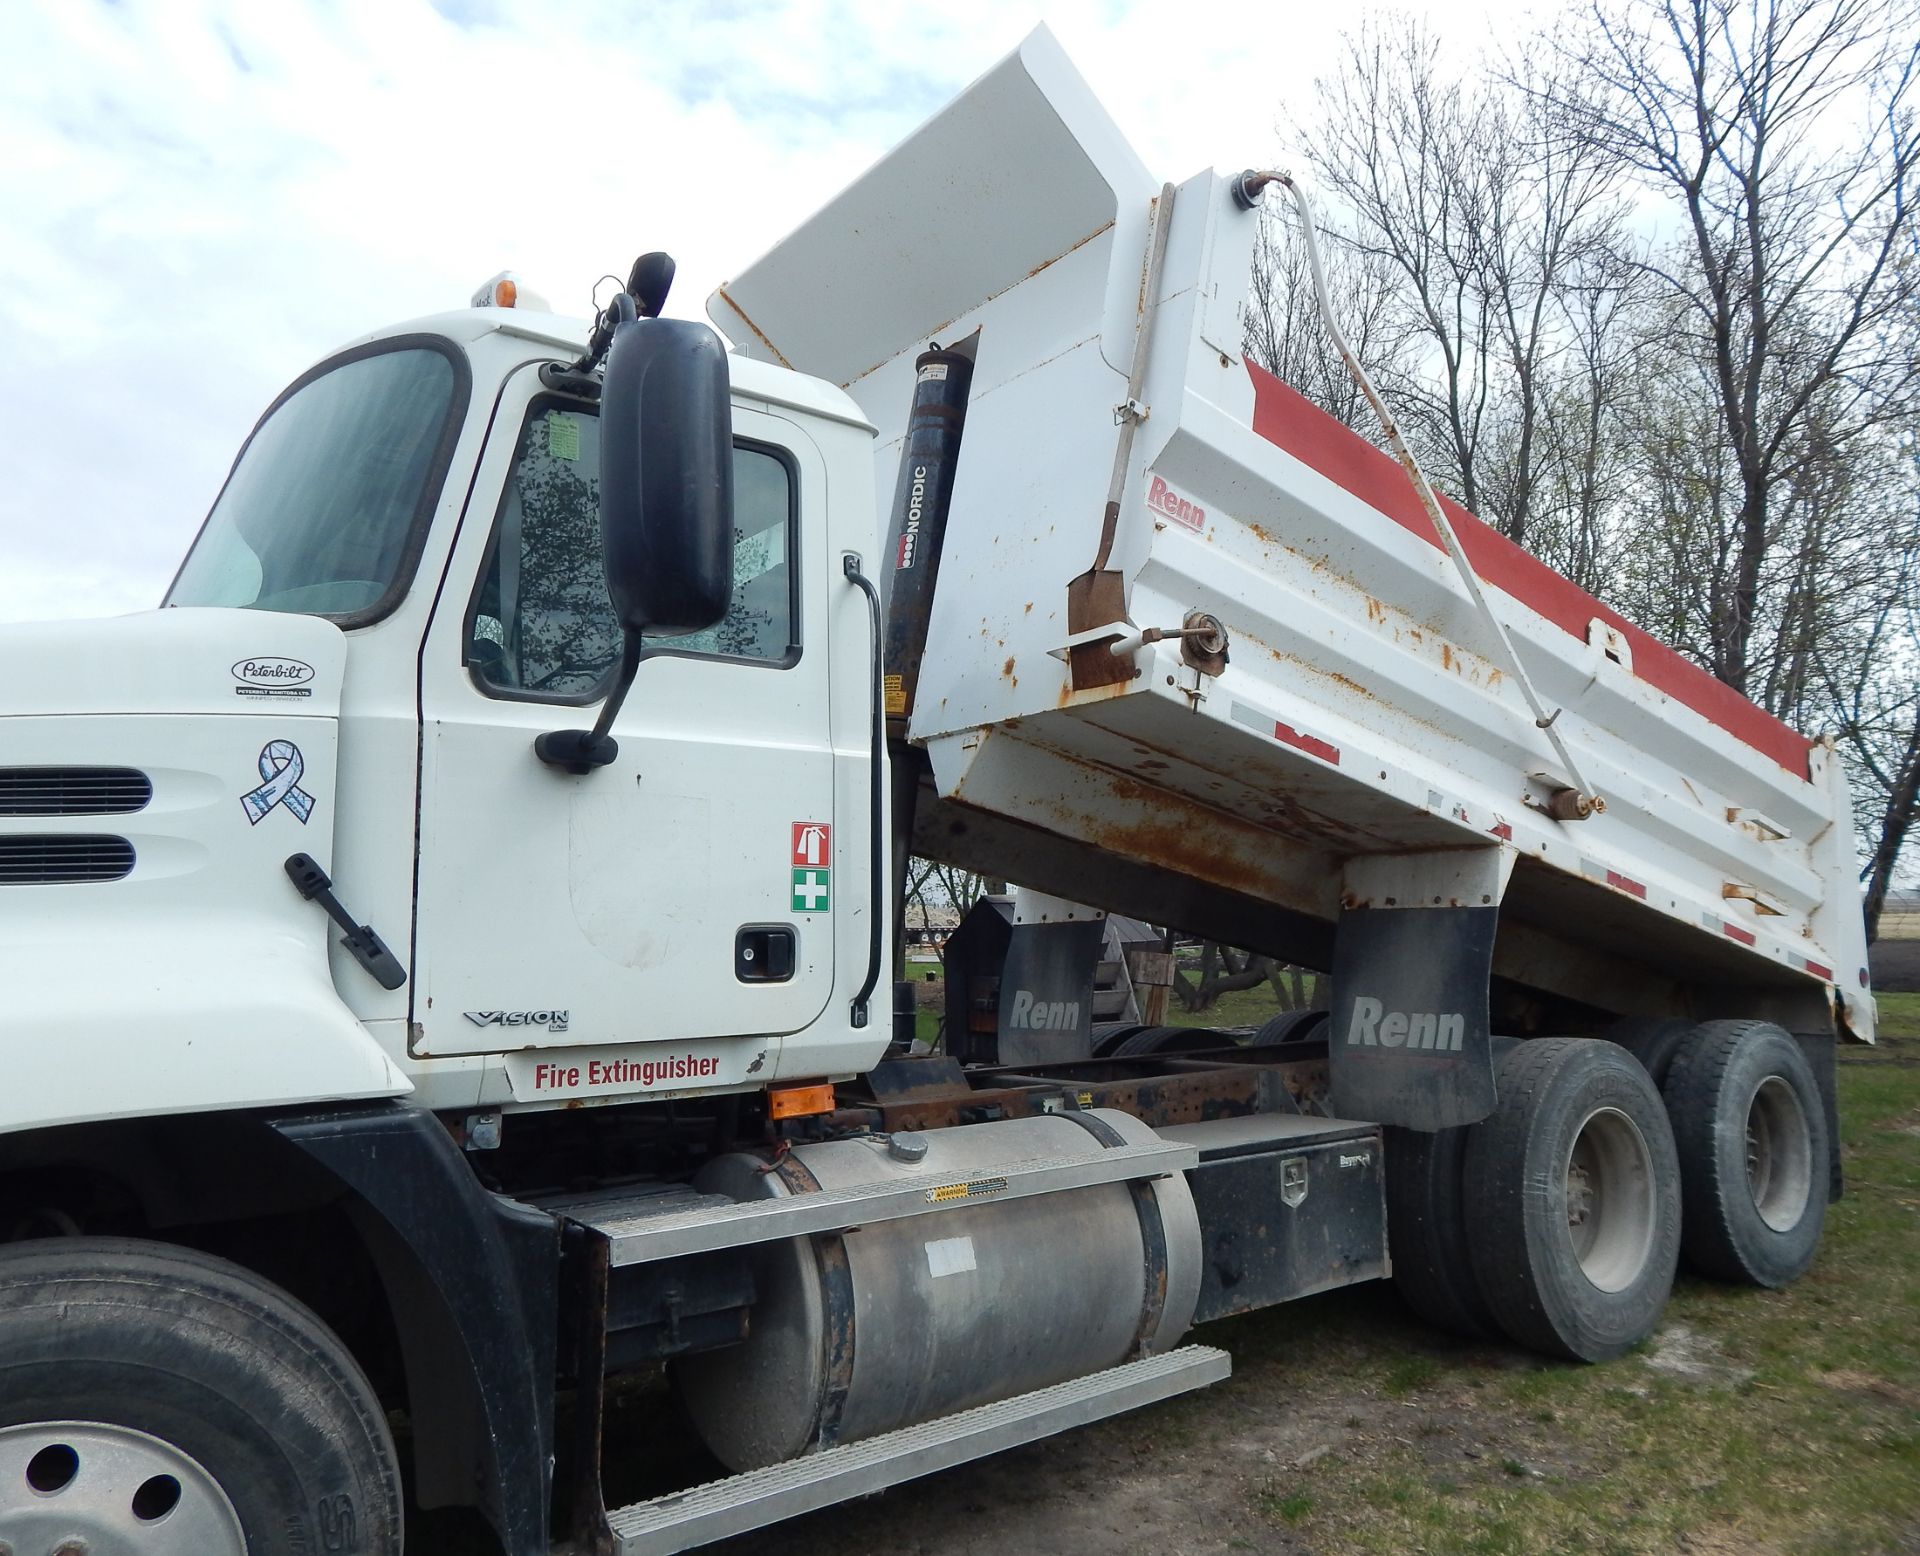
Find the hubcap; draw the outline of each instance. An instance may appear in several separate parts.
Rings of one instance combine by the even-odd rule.
[[[1578,1266],[1593,1285],[1604,1291],[1622,1291],[1639,1277],[1651,1255],[1657,1218],[1651,1156],[1640,1130],[1623,1111],[1602,1107],[1588,1116],[1575,1134],[1563,1172],[1568,1237]]]
[[[1754,1091],[1747,1108],[1746,1161],[1748,1184],[1757,1212],[1773,1231],[1786,1232],[1798,1225],[1807,1210],[1812,1188],[1811,1138],[1806,1118],[1793,1088],[1779,1075],[1765,1077]]]
[[[191,1456],[169,1442],[131,1428],[97,1423],[31,1423],[0,1429],[0,1550],[15,1556],[246,1556],[246,1542],[232,1504],[215,1480]]]

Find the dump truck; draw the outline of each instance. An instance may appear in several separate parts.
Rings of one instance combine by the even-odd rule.
[[[407,1508],[477,1508],[507,1554],[679,1551],[1217,1382],[1231,1365],[1196,1324],[1383,1278],[1437,1324],[1556,1356],[1605,1363],[1651,1332],[1682,1257],[1709,1276],[1774,1287],[1807,1269],[1839,1182],[1834,1046],[1873,1038],[1847,785],[1832,744],[1791,730],[1464,512],[1244,357],[1244,315],[1259,207],[1290,180],[1263,169],[1156,183],[1044,29],[709,299],[709,324],[662,315],[672,264],[650,253],[592,322],[555,316],[509,274],[457,310],[366,335],[301,374],[254,427],[159,610],[0,632],[0,1551],[399,1552]],[[1109,912],[1326,972],[1331,1000],[1248,1032],[1097,1026],[1081,994]],[[901,862],[912,852],[1020,885],[977,942],[948,1044],[927,1052],[895,990]],[[692,1437],[694,1470],[619,1507],[608,1492]],[[605,1431],[614,1389],[639,1400],[639,1432]]]

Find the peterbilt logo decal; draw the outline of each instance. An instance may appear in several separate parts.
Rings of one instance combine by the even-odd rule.
[[[463,1011],[467,1020],[482,1028],[491,1026],[512,1027],[539,1026],[556,1033],[566,1032],[569,1026],[570,1012],[563,1010],[507,1011]]]
[[[1156,475],[1151,478],[1146,501],[1150,510],[1195,531],[1203,530],[1207,516],[1205,508],[1175,493],[1161,476]]]
[[[1348,1045],[1454,1052],[1462,1050],[1465,1027],[1465,1015],[1451,1012],[1415,1012],[1387,1011],[1380,1000],[1362,995],[1355,1000],[1346,1039]]]
[[[310,683],[316,677],[313,667],[296,659],[274,656],[238,660],[231,668],[236,696],[311,697]]]

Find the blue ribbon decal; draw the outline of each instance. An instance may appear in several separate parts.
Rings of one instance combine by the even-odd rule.
[[[297,785],[304,772],[304,762],[299,748],[288,740],[273,740],[263,747],[258,758],[258,771],[263,781],[260,786],[240,797],[251,825],[256,825],[277,806],[284,805],[303,825],[307,823],[315,804],[315,798]]]

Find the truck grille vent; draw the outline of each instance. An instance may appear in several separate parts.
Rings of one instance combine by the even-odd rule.
[[[48,766],[0,768],[0,815],[29,816],[112,814],[138,812],[152,800],[152,785],[146,774],[133,769],[117,767]]]
[[[0,835],[0,884],[56,884],[113,881],[129,876],[135,864],[135,849],[126,838],[92,835]]]

